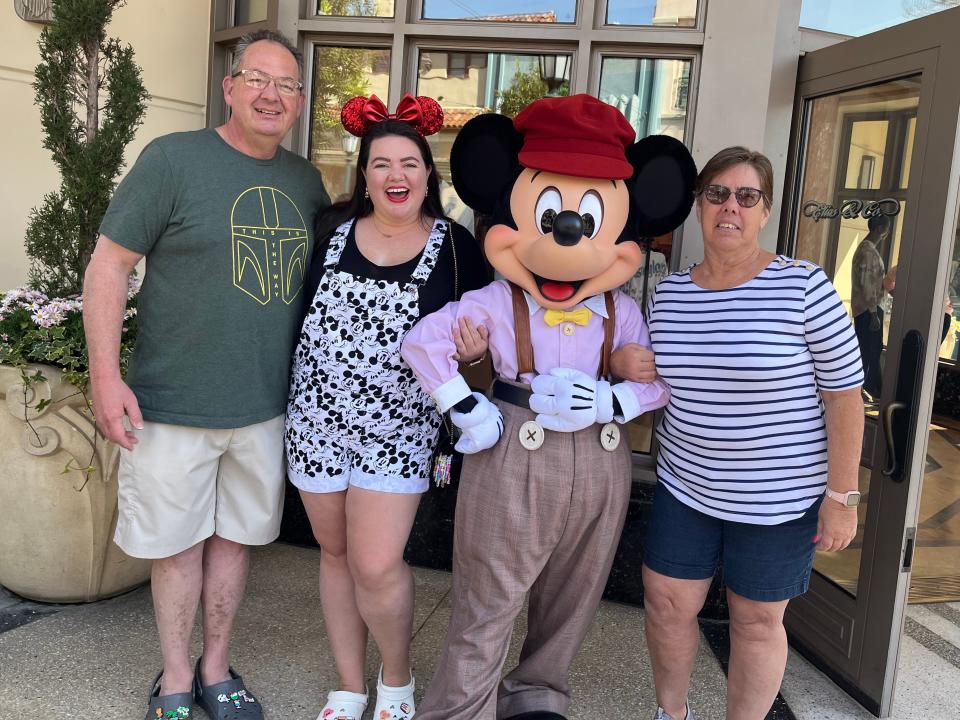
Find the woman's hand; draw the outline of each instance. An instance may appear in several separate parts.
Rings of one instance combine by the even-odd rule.
[[[650,383],[657,379],[657,375],[653,351],[635,343],[629,343],[618,349],[611,354],[610,363],[611,371],[614,376],[621,379],[640,383]]]
[[[469,317],[461,317],[452,329],[456,352],[453,357],[460,362],[469,363],[479,360],[484,356],[488,348],[488,330],[483,324],[476,328]]]
[[[832,552],[845,549],[855,537],[858,523],[857,507],[847,507],[825,496],[820,507],[817,534],[815,539],[817,550]]]

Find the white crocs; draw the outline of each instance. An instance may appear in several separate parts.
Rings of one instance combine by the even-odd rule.
[[[378,674],[377,689],[377,700],[372,720],[411,720],[415,714],[414,692],[415,688],[415,680],[411,673],[410,683],[401,687],[392,687],[383,685],[383,670],[382,665]]]
[[[674,720],[673,717],[664,711],[663,708],[658,706],[657,712],[653,720]],[[683,720],[696,720],[695,716],[688,702],[685,706],[685,714]]]
[[[368,701],[368,694],[337,690],[328,693],[327,701],[316,720],[361,720]]]

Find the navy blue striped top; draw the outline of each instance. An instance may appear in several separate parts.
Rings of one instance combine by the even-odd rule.
[[[658,479],[680,501],[710,516],[746,523],[772,525],[798,518],[824,493],[827,477],[827,451],[824,415],[819,390],[836,391],[861,386],[863,379],[860,353],[851,321],[834,287],[821,268],[809,262],[778,256],[755,278],[731,289],[703,290],[691,280],[690,269],[670,275],[658,284],[649,312],[649,326],[658,374],[671,386],[671,398],[657,432],[659,442]]]

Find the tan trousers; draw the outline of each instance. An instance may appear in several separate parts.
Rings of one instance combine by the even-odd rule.
[[[436,673],[417,712],[417,720],[493,720],[531,711],[548,711],[564,714],[570,703],[568,670],[592,622],[612,563],[626,513],[631,483],[631,460],[627,437],[613,453],[600,446],[600,424],[575,433],[547,432],[543,447],[532,452],[522,448],[517,437],[522,423],[535,417],[532,411],[495,400],[504,415],[504,436],[491,450],[465,457],[456,510],[451,621]],[[528,629],[518,666],[500,681],[515,619],[529,590]]]

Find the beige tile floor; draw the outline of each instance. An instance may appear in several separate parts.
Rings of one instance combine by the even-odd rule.
[[[53,615],[0,634],[0,720],[53,720],[81,718],[141,720],[147,691],[160,663],[148,587],[123,596],[98,603],[64,608]],[[277,544],[254,551],[249,591],[238,618],[234,648],[234,664],[268,708],[270,720],[313,720],[334,680],[318,600],[315,550]],[[604,602],[572,672],[574,698],[569,720],[614,720],[652,717],[654,707],[653,683],[645,646],[642,609]],[[960,686],[960,668],[944,661],[910,638],[905,638],[894,720],[933,718],[960,720],[960,710],[951,697]],[[791,653],[782,691],[798,720],[858,720],[872,717],[798,655]],[[417,602],[412,655],[421,690],[433,671],[449,614],[450,574],[416,568]],[[704,641],[698,657],[691,692],[700,720],[722,720],[725,699],[724,678],[719,665]],[[960,625],[937,627],[943,620],[919,615],[916,619],[960,646]],[[519,621],[510,658],[515,659],[524,627]],[[367,670],[372,683],[378,663],[372,650]]]
[[[917,543],[911,580],[910,603],[916,603],[960,601],[960,430],[934,423],[929,426],[928,459],[927,470],[924,475],[917,524]],[[866,515],[866,503],[860,509],[860,530],[851,548],[839,553],[819,553],[814,567],[851,592],[855,594],[858,580],[863,525]],[[860,467],[860,492],[868,493],[870,480],[868,471]]]

